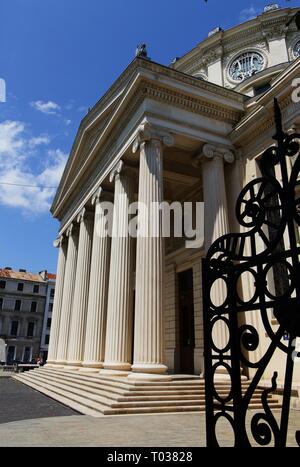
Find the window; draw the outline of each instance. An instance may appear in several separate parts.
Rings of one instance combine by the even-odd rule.
[[[4,298],[0,297],[0,310],[4,309],[3,308],[3,299]]]
[[[30,363],[31,361],[31,356],[32,354],[31,347],[25,347],[24,351],[23,360],[24,363]]]
[[[21,309],[21,300],[16,300],[15,303],[15,311],[20,311]]]
[[[33,289],[33,293],[38,294],[39,292],[39,285],[34,285]]]
[[[34,330],[35,324],[34,322],[30,322],[28,323],[27,332],[27,337],[33,337],[34,335]]]
[[[10,346],[8,347],[7,358],[7,364],[11,364],[13,363],[15,359],[16,347],[14,346]]]
[[[0,283],[0,289],[5,289],[6,287],[6,281],[1,280]]]
[[[50,335],[47,334],[45,337],[45,345],[48,345],[49,343]]]
[[[23,291],[24,289],[24,284],[22,283],[18,283],[17,290],[19,291]]]
[[[51,327],[52,322],[52,318],[48,318],[47,323],[47,328],[50,329]]]
[[[259,53],[255,51],[247,52],[240,55],[231,62],[229,69],[229,75],[232,80],[236,82],[241,82],[250,77],[263,70],[265,66],[265,60],[263,56]]]
[[[37,302],[32,302],[31,305],[31,310],[29,311],[33,312],[36,312],[37,310]]]
[[[53,303],[50,303],[49,306],[48,311],[51,312],[53,311]]]
[[[54,298],[55,293],[55,289],[52,288],[50,292],[50,297],[53,298]]]
[[[19,322],[17,321],[12,321],[11,326],[11,330],[10,335],[13,336],[17,336],[18,334]]]

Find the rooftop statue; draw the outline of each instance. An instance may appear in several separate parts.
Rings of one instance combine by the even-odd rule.
[[[148,56],[146,44],[142,43],[143,44],[139,44],[136,49],[136,57],[149,58]]]

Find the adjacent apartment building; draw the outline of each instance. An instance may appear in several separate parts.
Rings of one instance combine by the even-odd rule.
[[[8,267],[0,270],[0,338],[4,339],[6,346],[6,363],[10,364],[14,362],[19,362],[28,363],[40,356],[43,356],[43,352],[47,350],[51,321],[51,305],[54,295],[54,280],[55,276],[52,276],[50,281],[46,271],[36,274],[30,273],[23,269],[15,271]],[[43,350],[41,354],[41,346],[43,346]]]
[[[55,290],[55,285],[56,275],[45,272],[44,275],[46,281],[47,279],[47,286],[45,308],[44,317],[40,347],[40,357],[42,358],[43,362],[47,362],[48,353],[48,349],[50,337],[50,333],[52,321],[52,316],[54,300]]]

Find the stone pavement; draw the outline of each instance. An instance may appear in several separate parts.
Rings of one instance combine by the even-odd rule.
[[[205,446],[205,414],[173,414],[118,416],[108,416],[97,418],[75,415],[73,411],[32,390],[12,380],[5,380],[9,382],[6,388],[6,396],[11,398],[10,403],[18,397],[17,407],[11,413],[10,417],[16,420],[19,415],[21,421],[0,424],[0,447],[14,447],[18,446],[27,447],[86,447],[90,446],[105,447],[194,447]],[[292,411],[291,416],[288,446],[296,446],[295,437],[295,431],[300,429],[300,412]],[[3,384],[4,378],[0,382],[0,413],[1,419],[8,419],[7,401],[4,395]],[[219,434],[223,446],[231,446],[231,437],[227,425],[220,423]],[[32,400],[36,400],[36,409],[33,415],[38,416],[38,408],[40,411],[40,418],[24,420],[32,415],[27,406],[32,406]],[[41,418],[50,416],[45,414],[46,409],[51,413],[50,418]],[[10,397],[7,393],[7,389],[13,391]],[[60,416],[55,417],[55,409]],[[67,410],[69,416],[63,416]],[[38,400],[40,396],[43,400]]]
[[[0,423],[4,423],[23,420],[41,418],[64,416],[78,415],[78,413],[71,409],[20,383],[10,378],[1,377],[0,382]]]

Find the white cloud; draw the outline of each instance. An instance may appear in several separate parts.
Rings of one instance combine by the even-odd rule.
[[[52,101],[45,102],[40,100],[39,101],[33,102],[31,102],[31,106],[38,111],[48,115],[55,115],[61,108],[58,104]]]
[[[31,138],[29,141],[29,146],[30,148],[34,148],[41,145],[48,145],[50,142],[50,138],[46,135],[40,135],[42,136]]]
[[[38,154],[38,162],[32,160],[33,154],[31,149],[39,147],[41,151],[40,145],[50,142],[48,136],[42,136],[34,138],[30,138],[26,135],[24,122],[6,121],[0,124],[0,204],[10,207],[21,209],[24,214],[42,214],[49,210],[51,203],[65,166],[67,155],[60,150],[50,150]],[[39,165],[40,169],[36,169]]]
[[[87,113],[89,109],[87,106],[79,106],[77,109],[78,112],[83,113]]]
[[[66,126],[70,126],[72,124],[72,120],[68,119],[65,119],[64,122]]]
[[[260,12],[260,9],[256,8],[252,5],[250,7],[243,9],[240,13],[240,18],[239,16],[240,22],[244,22],[248,21],[257,17]]]

